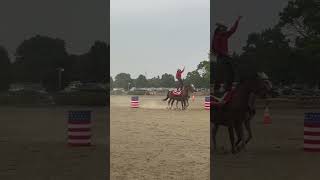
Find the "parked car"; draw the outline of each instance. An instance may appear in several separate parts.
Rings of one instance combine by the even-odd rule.
[[[275,98],[280,96],[280,92],[279,89],[274,88],[272,89],[271,90],[271,94],[272,98]]]
[[[286,87],[282,89],[282,94],[285,95],[294,95],[294,93],[292,89],[290,88]]]

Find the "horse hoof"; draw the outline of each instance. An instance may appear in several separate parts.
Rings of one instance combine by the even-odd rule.
[[[232,155],[233,154],[239,153],[238,152],[237,148],[233,149],[232,149],[231,153],[232,151]]]

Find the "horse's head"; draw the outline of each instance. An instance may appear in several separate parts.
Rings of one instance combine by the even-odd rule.
[[[272,82],[270,81],[268,76],[263,72],[258,72],[256,78],[255,88],[254,86],[252,90],[255,91],[253,92],[264,97],[266,97],[267,94],[271,93],[272,87]]]
[[[190,85],[185,85],[184,88],[186,91],[193,93],[193,92],[197,92],[193,84],[188,84]]]

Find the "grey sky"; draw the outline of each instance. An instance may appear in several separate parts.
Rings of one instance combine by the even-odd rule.
[[[240,1],[230,0],[216,0],[212,1],[206,0],[133,0],[111,0],[111,75],[114,76],[121,72],[127,72],[131,74],[133,78],[146,72],[148,78],[165,73],[174,74],[177,68],[185,65],[187,71],[192,71],[201,60],[207,59],[210,40],[210,20],[212,25],[219,21],[223,22],[230,27],[239,14],[244,17],[241,22],[238,30],[230,40],[230,52],[241,52],[241,48],[245,45],[248,33],[258,32],[275,24],[279,20],[278,15],[289,0],[244,0]],[[215,26],[211,26],[213,31]]]
[[[200,61],[207,59],[209,47],[210,29],[210,4],[209,0],[134,0],[111,0],[111,30],[110,34],[111,52],[111,74],[113,77],[120,72],[126,72],[131,74],[134,79],[140,74],[147,74],[147,78],[149,78],[166,73],[174,74],[177,68],[186,66],[186,72],[194,70]]]
[[[233,51],[237,52],[241,52],[242,47],[246,44],[247,37],[249,33],[255,32],[259,32],[264,29],[270,27],[274,25],[278,22],[279,18],[278,14],[287,4],[288,0],[243,0],[239,1],[233,0],[215,0],[211,2],[211,28],[212,32],[215,28],[215,22],[222,22],[226,25],[230,27],[234,22],[239,15],[244,16],[240,23],[237,31],[231,38],[229,42],[229,47],[232,54]]]
[[[107,35],[109,31],[109,27],[107,27],[108,15],[107,0],[92,0],[88,1],[76,0],[29,0],[25,1],[21,0],[1,0],[0,11],[0,19],[1,25],[0,32],[1,36],[0,41],[0,45],[4,46],[8,49],[10,54],[13,54],[18,45],[25,39],[30,37],[36,34],[45,35],[56,38],[60,38],[65,40],[67,44],[67,49],[69,52],[77,54],[87,52],[95,40],[107,41]]]

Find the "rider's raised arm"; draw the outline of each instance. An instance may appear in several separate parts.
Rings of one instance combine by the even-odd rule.
[[[229,37],[236,31],[240,20],[239,17],[234,24],[230,29],[230,30],[226,32],[226,36]]]
[[[181,72],[182,74],[184,72],[185,68],[186,67],[184,67]]]

